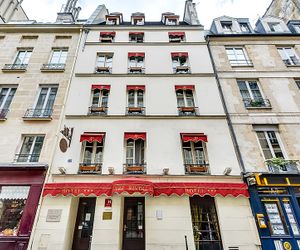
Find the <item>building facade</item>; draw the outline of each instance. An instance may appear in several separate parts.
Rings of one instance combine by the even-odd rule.
[[[267,17],[267,16],[280,18],[286,22],[290,20],[296,20],[300,18],[300,1],[298,0],[272,0],[270,5],[266,11],[263,17]]]
[[[260,244],[250,206],[247,188],[240,175],[240,168],[222,104],[204,36],[205,32],[198,20],[194,4],[187,0],[183,23],[175,13],[163,13],[161,22],[146,22],[144,13],[133,13],[130,21],[124,21],[120,12],[109,13],[103,5],[99,6],[87,22],[79,51],[67,101],[65,115],[61,129],[65,128],[55,152],[49,178],[44,189],[42,205],[31,248],[36,249],[122,249],[126,250],[185,249],[260,249]]]
[[[300,47],[299,33],[297,29],[298,21],[290,21],[288,26],[279,18],[267,16],[258,20],[254,31],[247,19],[239,19],[223,16],[214,20],[210,34],[207,38],[218,79],[237,141],[244,167],[244,177],[249,187],[252,210],[256,223],[263,249],[269,250],[300,249],[300,237],[299,225],[300,221],[299,186],[300,182],[299,169],[300,148],[299,144],[300,132],[300,118],[299,63]]]
[[[24,10],[21,5],[23,1],[24,0],[2,0],[0,3],[0,23],[7,23],[11,21],[21,21],[28,20],[28,18]]]
[[[27,249],[29,240],[33,227],[36,213],[38,209],[40,198],[48,167],[51,163],[59,131],[62,111],[74,63],[80,35],[80,25],[70,24],[61,25],[53,24],[39,24],[35,22],[30,23],[26,22],[17,24],[7,23],[1,24],[0,41],[0,138],[0,249]]]

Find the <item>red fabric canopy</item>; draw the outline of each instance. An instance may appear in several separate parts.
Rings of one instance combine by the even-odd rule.
[[[175,88],[176,92],[178,90],[194,90],[194,85],[176,85]]]
[[[169,32],[169,34],[168,32],[169,36],[185,36],[185,32]]]
[[[129,32],[129,35],[144,35],[144,32]]]
[[[116,33],[117,32],[100,32],[100,36],[110,36],[114,37]]]
[[[145,86],[143,85],[127,85],[127,89],[128,91],[131,90],[143,90],[144,91],[145,90]]]
[[[138,193],[144,195],[158,196],[163,195],[169,196],[174,195],[180,196],[185,195],[191,196],[198,195],[202,197],[208,195],[213,197],[219,195],[225,197],[230,195],[234,197],[242,196],[249,197],[247,185],[243,183],[212,183],[190,182],[153,182],[137,178],[127,178],[109,183],[55,183],[45,184],[43,196],[52,195],[50,196],[64,195],[62,196],[70,195],[77,196],[82,195],[87,196],[91,195],[100,196],[102,195],[111,196],[115,194],[121,194],[126,193],[131,194]]]
[[[100,142],[98,143],[102,143],[103,139],[103,137],[106,135],[103,133],[86,133],[82,134],[80,138],[80,142],[85,141],[89,141],[87,142],[91,143],[95,141]]]
[[[92,90],[98,89],[99,90],[104,90],[102,89],[109,90],[110,90],[110,85],[92,85]]]
[[[173,52],[175,53],[171,53],[172,58],[175,57],[188,57],[188,53],[186,52]]]
[[[139,52],[133,53],[135,52],[129,52],[128,55],[129,59],[131,57],[145,57],[145,53]]]
[[[137,132],[139,133],[125,133],[124,136],[125,140],[127,140],[131,139],[136,140],[140,139],[142,140],[146,140],[146,133],[142,132],[144,133]]]
[[[183,142],[187,142],[191,141],[196,143],[197,142],[201,141],[206,142],[208,142],[207,136],[203,133],[181,133],[182,140]]]

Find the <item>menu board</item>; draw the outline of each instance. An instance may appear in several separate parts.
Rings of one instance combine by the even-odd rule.
[[[282,235],[286,234],[284,226],[279,212],[277,203],[266,203],[264,204],[269,218],[270,224],[271,224],[272,234],[277,235]]]
[[[291,207],[289,202],[284,202],[284,207],[288,217],[289,222],[291,226],[292,230],[295,236],[296,235],[300,235],[299,228],[296,221]]]

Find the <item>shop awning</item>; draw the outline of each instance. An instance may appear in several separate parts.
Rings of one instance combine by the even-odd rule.
[[[100,32],[100,36],[109,36],[114,37],[116,33],[117,32]]]
[[[143,85],[127,85],[127,91],[132,90],[143,90],[144,91],[145,90],[145,86]]]
[[[103,137],[106,135],[103,133],[85,133],[83,134],[82,134],[80,138],[80,142],[87,141],[90,143],[94,142],[95,141],[100,142],[98,143],[102,143],[103,139]]]
[[[178,90],[194,90],[194,85],[176,85],[175,88],[176,92]]]
[[[128,139],[136,140],[140,139],[142,140],[146,140],[146,133],[142,132],[143,133],[139,132],[131,132],[133,133],[129,132],[131,133],[125,133],[124,136],[125,140],[130,140]]]
[[[98,89],[99,90],[110,90],[110,85],[98,85],[94,84],[96,85],[93,84],[92,86],[92,90]]]
[[[171,53],[171,56],[172,58],[177,57],[188,57],[188,53],[186,52],[175,52]]]
[[[208,142],[207,136],[203,133],[181,133],[181,137],[183,142],[187,142],[191,141],[196,143],[200,141],[204,142]]]
[[[77,196],[81,195],[86,196],[92,195],[95,196],[99,196],[103,195],[110,196],[117,194],[136,194],[155,196],[163,195],[168,196],[174,195],[181,196],[185,195],[190,196],[198,195],[202,197],[207,195],[213,197],[219,195],[224,197],[229,196],[237,197],[240,196],[249,197],[247,185],[243,183],[211,183],[189,182],[153,182],[137,178],[128,178],[115,181],[111,183],[54,183],[46,184],[44,189],[43,196],[52,195],[50,196],[64,195],[62,196],[70,195]]]
[[[182,36],[185,36],[185,32],[169,32],[169,34],[168,32],[169,36],[180,36],[178,37]]]
[[[139,52],[133,53],[135,52],[132,52],[128,53],[128,55],[129,59],[131,57],[145,57],[145,53]]]

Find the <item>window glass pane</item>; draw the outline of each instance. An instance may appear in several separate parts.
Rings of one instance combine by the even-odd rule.
[[[42,147],[44,139],[44,136],[37,136],[35,142],[34,146],[33,147],[32,156],[30,160],[30,162],[38,162],[38,161]]]
[[[144,141],[142,140],[136,140],[135,143],[135,163],[142,164],[143,164],[144,158]]]
[[[20,151],[20,154],[29,154],[31,150],[32,145],[34,140],[34,136],[28,136],[24,137],[24,139],[23,144]]]
[[[257,131],[257,135],[259,140],[260,145],[262,149],[265,159],[269,159],[273,158],[272,153],[269,147],[267,140],[265,136],[265,133],[261,131]]]
[[[55,64],[59,63],[59,62],[61,51],[53,51],[52,57],[50,63]]]
[[[137,103],[138,107],[143,107],[144,103],[143,105],[143,98],[144,94],[143,91],[139,90],[138,92],[137,90]]]
[[[275,156],[276,157],[280,157],[284,158],[283,154],[280,147],[279,143],[277,139],[276,134],[274,131],[267,131],[267,135],[270,142],[272,146]]]
[[[35,109],[43,109],[44,105],[48,92],[49,88],[42,88],[40,92],[40,93]]]
[[[108,105],[108,99],[109,91],[105,90],[102,90],[102,104],[101,102],[102,107],[107,107]]]
[[[50,92],[47,103],[45,109],[49,110],[53,108],[53,106],[55,99],[57,91],[57,88],[52,88],[51,87]]]
[[[98,55],[97,60],[96,66],[103,67],[105,66],[106,57],[103,55]]]
[[[92,160],[93,147],[93,143],[92,143],[85,141],[84,155],[83,159],[83,163],[84,163],[88,164],[93,163]]]
[[[4,101],[7,95],[8,95],[9,89],[10,88],[2,88],[0,94],[0,108],[4,105]]]
[[[30,57],[32,52],[31,51],[27,51],[24,58],[23,63],[24,64],[28,64],[29,62]]]
[[[187,107],[194,107],[194,105],[193,92],[191,90],[187,90],[185,91],[186,101]]]
[[[3,106],[3,109],[8,109],[11,103],[16,91],[16,88],[11,88],[7,97],[6,101]],[[1,107],[1,100],[0,101],[0,109]],[[0,97],[1,98],[1,94]]]
[[[134,90],[130,90],[129,92],[128,90],[128,106],[130,107],[134,107],[135,105],[135,92]]]
[[[258,85],[256,81],[248,81],[249,87],[252,93],[254,100],[259,100],[263,99]]]
[[[93,106],[98,106],[99,102],[100,95],[100,91],[99,89],[95,89],[93,92],[92,105]]]
[[[133,160],[134,154],[134,141],[132,140],[127,140],[126,153],[126,163],[129,164],[133,164],[134,162],[134,158]]]
[[[68,51],[61,51],[61,55],[59,63],[65,64],[64,63],[66,62]]]
[[[251,99],[251,96],[248,90],[247,85],[245,81],[239,81],[237,82],[239,87],[240,91],[241,94],[243,99]]]
[[[94,163],[102,163],[102,149],[103,149],[102,145],[98,142],[94,142],[93,147],[94,145],[95,151],[95,156]]]
[[[193,161],[192,152],[191,148],[184,148],[183,151],[184,156],[184,160],[185,164],[193,164]]]

